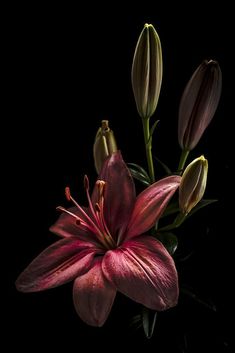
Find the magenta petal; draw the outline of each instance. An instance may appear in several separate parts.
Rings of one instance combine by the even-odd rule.
[[[142,304],[148,308],[159,311],[167,309],[176,305],[178,298],[178,280],[177,273],[173,259],[161,243],[148,235],[144,235],[133,240],[126,242],[119,248],[115,250],[106,252],[102,264],[102,268],[103,272],[109,281],[121,292],[135,301]]]
[[[99,179],[106,181],[105,190],[104,213],[106,222],[111,233],[114,238],[117,238],[117,236],[122,234],[126,228],[129,219],[134,206],[135,198],[135,188],[132,177],[125,163],[119,150],[111,155],[111,157],[106,160],[104,164],[101,172],[99,176]],[[92,197],[94,203],[97,202],[97,191],[95,187]]]
[[[173,195],[178,187],[180,183],[181,177],[177,176],[169,176],[153,184],[146,189],[141,193],[137,197],[133,212],[129,223],[127,232],[126,239],[142,234],[149,230],[161,216],[165,209],[170,199]]]
[[[100,249],[95,247],[92,243],[78,239],[77,237],[69,237],[58,241],[46,249],[33,260],[25,270],[21,273],[16,282],[16,286],[19,291],[26,292],[33,292],[40,291],[61,285],[73,279],[89,270],[94,257],[98,253],[103,253]]]
[[[73,296],[74,300],[74,304],[77,312],[81,319],[88,324],[94,326],[102,326],[106,320],[109,314],[113,304],[114,298],[115,300],[116,291],[107,280],[104,276],[102,272],[101,265],[102,259],[98,258],[94,263],[91,269],[85,274],[77,278],[74,283]]]
[[[76,219],[70,215],[66,213],[62,213],[56,222],[50,227],[50,231],[55,234],[61,237],[65,237],[76,236],[79,234],[79,236],[83,236],[86,238],[88,234],[88,231],[81,227],[76,224]],[[67,210],[69,211],[81,218],[83,218],[82,214],[77,207],[72,207]],[[84,210],[87,212],[86,208]]]

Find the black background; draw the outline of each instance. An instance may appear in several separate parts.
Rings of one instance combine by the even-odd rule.
[[[9,10],[6,28],[6,69],[7,79],[5,88],[7,107],[7,142],[4,147],[7,157],[9,211],[5,221],[8,231],[5,237],[9,240],[6,267],[8,271],[8,283],[6,311],[6,327],[10,334],[9,347],[16,342],[19,351],[34,351],[39,348],[58,350],[63,347],[66,352],[93,348],[97,350],[112,349],[117,346],[138,345],[149,351],[164,352],[203,352],[210,351],[229,352],[232,348],[231,320],[234,299],[232,290],[233,270],[233,236],[232,219],[229,215],[229,204],[232,199],[233,183],[231,168],[233,153],[232,105],[233,101],[232,92],[233,59],[231,55],[234,26],[230,16],[231,10],[225,6],[207,8],[199,3],[188,6],[160,8],[157,2],[153,5],[136,5],[130,10],[101,6],[78,9],[67,5],[14,7]],[[203,59],[215,59],[219,61],[223,74],[223,90],[220,104],[214,119],[198,145],[190,156],[190,160],[202,154],[209,160],[208,186],[206,192],[206,198],[217,198],[219,202],[203,210],[190,220],[177,232],[180,244],[177,255],[186,255],[193,248],[193,253],[189,260],[179,264],[180,281],[195,289],[203,299],[216,303],[217,313],[181,294],[178,307],[159,316],[154,337],[150,340],[146,340],[141,329],[137,331],[129,327],[131,317],[139,313],[140,307],[119,294],[109,318],[103,328],[88,327],[76,316],[72,301],[72,285],[68,284],[46,292],[34,294],[22,294],[15,290],[14,281],[27,264],[42,250],[57,238],[47,230],[57,217],[56,206],[64,203],[64,186],[69,185],[81,203],[85,202],[82,185],[83,175],[88,174],[93,183],[96,177],[93,165],[92,146],[96,131],[102,119],[109,119],[125,161],[145,164],[141,121],[137,114],[131,87],[130,73],[133,54],[138,36],[145,22],[154,24],[160,36],[163,50],[164,69],[162,90],[158,107],[153,119],[161,120],[155,136],[153,151],[173,169],[177,167],[180,151],[177,142],[177,116],[180,97],[187,80]]]

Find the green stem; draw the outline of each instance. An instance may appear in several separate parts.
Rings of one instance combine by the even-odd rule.
[[[155,180],[155,177],[153,164],[152,151],[152,143],[150,135],[149,121],[149,117],[148,119],[142,119],[144,136],[145,145],[147,161],[149,174],[152,184]]]
[[[185,164],[188,157],[190,151],[188,150],[182,150],[182,151],[179,164],[178,167],[178,171],[181,172],[183,171],[184,167]]]
[[[173,223],[167,226],[161,228],[157,230],[160,232],[161,231],[167,231],[177,228],[183,223],[187,216],[187,215],[181,212],[177,215],[177,216]]]

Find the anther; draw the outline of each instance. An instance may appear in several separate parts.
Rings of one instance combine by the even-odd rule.
[[[106,185],[105,181],[101,180],[97,180],[96,185],[98,186],[99,196],[102,197],[104,196],[105,183]]]
[[[95,208],[97,212],[101,212],[101,211],[100,207],[98,203],[96,203],[95,206]]]

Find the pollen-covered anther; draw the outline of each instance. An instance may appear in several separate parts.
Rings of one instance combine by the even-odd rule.
[[[101,211],[101,209],[98,203],[96,203],[95,206],[95,210],[100,213]]]
[[[97,180],[96,184],[98,187],[99,196],[101,197],[105,196],[104,195],[105,186],[106,182],[102,180]]]

